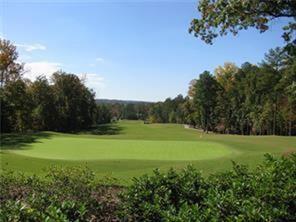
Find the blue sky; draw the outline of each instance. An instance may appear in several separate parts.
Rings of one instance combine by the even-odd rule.
[[[268,49],[285,44],[281,37],[281,21],[273,24],[268,32],[260,34],[255,30],[242,31],[237,37],[229,36],[216,39],[213,45],[208,45],[188,33],[188,29],[191,19],[198,16],[196,8],[196,1],[96,1],[92,0],[84,1],[57,0],[44,3],[32,0],[24,3],[13,1],[1,1],[1,21],[0,32],[1,36],[10,40],[18,46],[21,61],[26,63],[27,77],[33,78],[37,75],[44,74],[48,75],[53,71],[58,69],[86,76],[87,85],[95,90],[98,98],[126,99],[153,101],[163,100],[168,97],[174,97],[179,93],[186,95],[189,81],[205,70],[213,71],[218,65],[223,65],[224,62],[233,62],[239,65],[246,61],[257,63],[261,61]]]

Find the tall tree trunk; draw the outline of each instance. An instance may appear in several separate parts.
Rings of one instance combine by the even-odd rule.
[[[273,104],[274,108],[273,117],[273,135],[277,134],[276,133],[276,119],[277,105],[276,101],[277,101],[277,97],[275,103]]]
[[[289,118],[289,136],[293,135],[292,134],[292,119],[291,121],[292,117],[292,104],[290,104],[290,108],[289,115],[290,113]]]
[[[249,124],[249,119],[247,122],[247,134],[251,135],[250,125]]]
[[[241,135],[244,135],[244,124],[242,122],[240,127],[241,129],[240,128],[241,131]]]

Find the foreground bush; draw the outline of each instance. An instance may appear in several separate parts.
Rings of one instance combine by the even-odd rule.
[[[9,172],[5,172],[1,175],[0,182],[0,221],[90,221],[114,221],[118,220],[115,213],[118,203],[117,194],[121,188],[116,186],[102,185],[101,183],[97,184],[94,179],[94,174],[86,168],[52,168],[44,180],[35,176],[31,177],[27,177],[20,174]]]
[[[95,221],[211,221],[296,221],[296,154],[287,157],[275,158],[267,155],[264,163],[256,169],[251,171],[247,167],[235,164],[232,171],[216,174],[206,178],[193,168],[189,167],[179,172],[172,170],[166,173],[161,173],[156,170],[152,176],[145,175],[136,179],[130,187],[125,188],[103,184],[96,181],[92,172],[85,168],[52,168],[45,179],[36,176],[30,177],[10,172],[3,172],[0,177],[0,221]],[[120,199],[117,195],[123,191]]]
[[[183,170],[179,173],[171,169],[168,173],[161,173],[156,170],[152,176],[143,176],[134,180],[133,185],[129,187],[123,196],[121,213],[121,217],[127,221],[238,221],[296,221],[296,155],[294,154],[287,158],[279,158],[277,159],[267,155],[264,164],[253,171],[249,171],[247,167],[234,164],[232,171],[213,175],[206,179],[192,167]]]

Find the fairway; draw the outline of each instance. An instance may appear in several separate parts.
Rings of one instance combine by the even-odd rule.
[[[119,160],[123,159],[138,160],[199,160],[216,158],[231,154],[231,150],[221,144],[203,141],[156,141],[134,140],[124,140],[84,138],[55,137],[50,139],[43,139],[29,146],[26,149],[11,151],[17,154],[38,158],[68,160]]]
[[[118,183],[125,184],[130,183],[132,177],[141,175],[145,173],[151,173],[153,169],[158,168],[165,171],[171,167],[179,169],[191,164],[206,174],[229,169],[234,161],[252,166],[256,165],[262,161],[265,153],[279,155],[296,151],[296,137],[268,136],[242,136],[236,135],[206,134],[199,130],[193,129],[185,129],[183,125],[177,124],[145,124],[141,121],[121,121],[115,124],[108,124],[93,130],[76,134],[69,134],[49,132],[21,135],[6,134],[2,136],[1,154],[1,168],[16,170],[28,174],[36,173],[43,174],[45,169],[52,165],[67,166],[78,166],[85,165],[95,171],[98,178],[109,176],[119,179]]]

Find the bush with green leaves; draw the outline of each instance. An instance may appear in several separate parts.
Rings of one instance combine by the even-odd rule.
[[[205,178],[198,172],[193,167],[189,167],[179,172],[172,170],[166,173],[161,173],[157,169],[151,177],[147,175],[134,179],[134,183],[124,193],[122,197],[121,218],[126,221],[237,221],[296,221],[296,154],[292,154],[288,157],[275,158],[267,154],[263,164],[253,170],[249,170],[247,167],[233,163],[233,170],[227,172],[214,174],[207,178]]]
[[[172,170],[165,173],[156,170],[153,175],[145,175],[139,178],[135,178],[133,184],[126,188],[108,184],[96,180],[93,172],[86,168],[51,168],[46,178],[34,176],[26,176],[13,172],[2,172],[0,176],[0,221],[63,221],[144,221],[225,221],[296,221],[296,154],[292,154],[286,157],[273,157],[267,154],[263,164],[252,171],[245,166],[233,163],[233,169],[227,172],[217,173],[205,178],[194,168],[190,166],[180,171]]]
[[[111,186],[105,183],[96,181],[93,172],[86,168],[66,168],[52,167],[45,178],[34,176],[26,176],[13,172],[3,172],[0,177],[0,221],[64,221],[114,221],[118,220],[115,212],[117,208],[118,203],[117,193],[122,189],[117,186]]]

